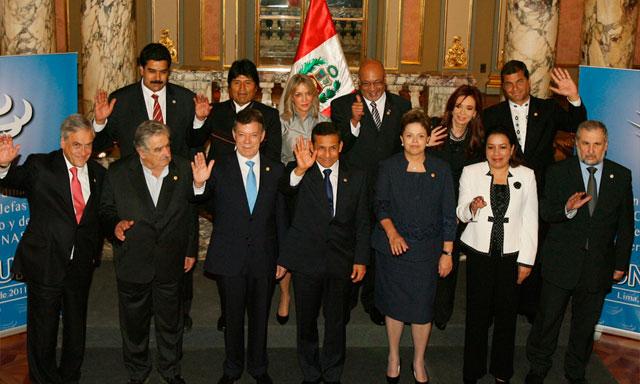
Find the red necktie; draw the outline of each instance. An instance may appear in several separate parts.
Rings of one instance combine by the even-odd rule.
[[[75,210],[76,220],[79,224],[85,207],[85,203],[80,182],[77,176],[77,168],[71,166],[70,171],[72,174],[71,188],[73,204]]]
[[[157,94],[153,94],[150,96],[154,99],[153,114],[153,120],[163,123],[163,117],[160,105],[158,101],[159,96]]]

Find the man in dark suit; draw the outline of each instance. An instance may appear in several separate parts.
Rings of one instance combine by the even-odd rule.
[[[108,98],[106,92],[99,90],[96,96],[94,109],[95,115],[94,128],[98,133],[94,147],[98,152],[112,146],[114,142],[118,143],[121,159],[135,152],[133,140],[136,127],[144,121],[155,120],[165,124],[169,127],[171,136],[171,153],[189,159],[193,154],[189,148],[187,140],[191,130],[202,127],[211,109],[208,99],[202,95],[196,95],[188,89],[168,82],[171,64],[171,56],[164,44],[152,43],[143,48],[139,57],[139,70],[142,80],[114,91]],[[193,321],[189,315],[193,294],[193,270],[184,275],[183,289],[185,328],[190,329]]]
[[[281,181],[281,189],[296,199],[292,225],[288,232],[278,264],[291,271],[293,280],[297,323],[297,345],[298,357],[305,383],[339,383],[345,361],[346,339],[346,325],[349,315],[352,284],[361,281],[365,275],[370,253],[370,223],[366,174],[338,159],[343,146],[338,128],[334,124],[326,122],[315,126],[312,132],[312,143],[300,137],[294,150],[297,162]],[[322,306],[325,327],[323,348],[319,353],[317,319]]]
[[[267,343],[267,327],[271,297],[276,279],[285,275],[281,267],[276,270],[279,244],[286,230],[286,214],[283,195],[278,191],[278,184],[284,169],[282,164],[260,153],[260,144],[266,134],[263,128],[263,117],[259,110],[248,108],[238,113],[232,133],[237,146],[237,150],[218,159],[212,173],[213,160],[206,166],[203,153],[197,154],[193,172],[196,187],[203,188],[207,180],[205,194],[199,199],[210,200],[208,208],[213,217],[213,230],[204,267],[207,272],[216,275],[226,289],[222,292],[225,296],[223,310],[226,315],[225,344],[226,358],[223,365],[224,373],[218,384],[230,384],[240,379],[245,365],[244,330],[245,311],[248,315],[247,371],[256,379],[257,384],[268,384],[273,382],[268,374]]]
[[[401,150],[400,139],[400,120],[403,114],[411,108],[410,103],[403,98],[386,91],[385,72],[381,62],[374,60],[366,60],[358,70],[360,87],[359,92],[342,96],[331,103],[331,119],[341,131],[342,139],[344,143],[343,158],[350,165],[365,170],[368,178],[369,201],[373,201],[372,196],[379,162],[387,158]],[[365,310],[370,316],[372,321],[379,325],[384,325],[384,316],[374,307],[374,252],[371,251],[371,265],[362,285],[361,301]],[[375,221],[372,207],[370,209],[371,222]],[[357,287],[354,298],[357,303]]]
[[[93,140],[95,135],[90,122],[80,115],[71,115],[61,124],[61,149],[47,154],[31,154],[22,166],[10,166],[12,161],[17,157],[20,146],[14,145],[10,136],[0,136],[0,186],[19,189],[25,191],[30,210],[30,220],[16,251],[13,267],[14,278],[26,281],[28,290],[27,309],[27,354],[29,366],[29,376],[32,383],[77,383],[80,379],[85,346],[87,304],[90,285],[94,268],[99,264],[103,242],[103,238],[97,209],[105,170],[90,158]],[[61,308],[63,323],[63,340],[59,366],[56,357],[56,349]]]
[[[197,253],[197,220],[195,208],[190,202],[194,194],[191,169],[188,161],[179,157],[172,158],[170,147],[170,132],[167,126],[156,121],[145,121],[136,130],[133,142],[137,152],[112,164],[106,175],[100,208],[100,215],[106,228],[113,234],[113,247],[119,303],[120,326],[123,342],[123,358],[132,384],[143,383],[151,372],[151,363],[148,349],[150,320],[153,314],[158,348],[158,371],[167,383],[174,384],[185,383],[180,374],[180,362],[182,355],[183,322],[181,289],[183,273],[188,272],[196,261],[194,257],[186,257]]]
[[[274,161],[280,161],[282,141],[281,134],[281,125],[278,110],[254,100],[260,82],[257,69],[254,63],[247,59],[241,59],[233,62],[229,70],[227,78],[230,99],[220,103],[212,104],[211,116],[201,128],[191,131],[190,143],[192,147],[202,146],[207,140],[211,139],[211,144],[207,158],[216,160],[235,151],[236,144],[233,135],[233,129],[237,114],[247,108],[255,109],[261,112],[264,121],[265,139],[261,144],[260,149],[261,153]]]
[[[544,189],[544,177],[546,170],[554,161],[554,139],[558,131],[575,132],[578,125],[587,118],[587,111],[580,98],[577,87],[567,71],[563,69],[555,68],[550,73],[551,79],[556,85],[549,88],[557,94],[566,97],[568,101],[568,110],[563,109],[555,99],[541,99],[530,95],[529,71],[523,61],[511,60],[504,65],[501,71],[502,87],[507,100],[485,109],[481,118],[487,132],[499,126],[511,131],[518,140],[517,149],[528,167],[534,169],[539,197]],[[518,313],[526,316],[530,323],[534,320],[541,286],[540,265],[542,257],[536,257],[536,264],[530,276],[520,287]],[[547,225],[541,225],[539,229],[539,244],[543,244]]]
[[[570,383],[586,383],[585,370],[592,350],[594,329],[600,316],[605,296],[612,284],[621,280],[627,271],[634,234],[633,202],[630,170],[612,161],[604,159],[607,148],[607,129],[600,121],[586,121],[581,123],[576,134],[577,158],[570,158],[550,167],[546,176],[546,183],[540,209],[541,218],[551,224],[542,251],[544,257],[542,274],[543,280],[542,292],[537,315],[527,343],[527,356],[532,366],[525,382],[529,384],[542,383],[552,364],[552,356],[556,348],[558,336],[568,302],[572,302],[571,330],[564,365],[565,375]]]

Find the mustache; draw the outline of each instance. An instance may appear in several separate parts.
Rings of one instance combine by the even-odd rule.
[[[164,82],[160,80],[152,80],[151,83],[154,84],[164,84]]]

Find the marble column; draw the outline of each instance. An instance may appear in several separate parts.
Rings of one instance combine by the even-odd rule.
[[[637,21],[640,5],[640,1],[636,0],[585,0],[583,29],[582,34],[582,65],[621,68],[628,68],[632,67]]]
[[[507,21],[504,53],[505,57],[505,62],[514,59],[522,61],[526,64],[530,72],[531,94],[538,97],[548,98],[550,77],[549,73],[554,64],[555,50],[558,26],[559,6],[558,0],[507,0]]]
[[[134,0],[83,0],[82,7],[82,23],[81,27],[82,43],[81,75],[83,80],[82,87],[82,112],[91,116],[93,107],[93,100],[97,90],[102,89],[109,93],[123,86],[136,80],[137,66],[136,66]]]
[[[53,0],[3,0],[2,5],[2,32],[1,50],[3,54],[9,55],[48,53],[55,52],[55,9]]]

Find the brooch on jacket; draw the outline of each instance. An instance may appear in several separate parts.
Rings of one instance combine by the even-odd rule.
[[[515,189],[520,189],[522,185],[521,184],[520,182],[516,181],[513,185]]]

